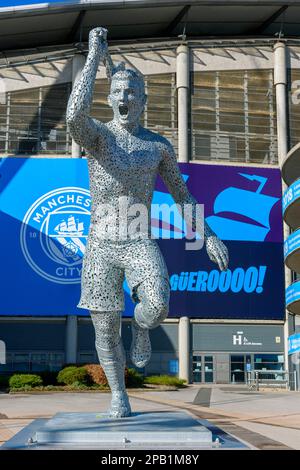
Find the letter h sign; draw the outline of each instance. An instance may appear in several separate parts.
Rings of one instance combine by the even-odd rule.
[[[233,337],[233,345],[242,345],[242,334],[234,334]]]

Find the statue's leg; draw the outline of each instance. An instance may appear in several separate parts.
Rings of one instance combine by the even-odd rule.
[[[90,311],[91,316],[95,330],[96,348],[101,366],[102,366],[106,375],[112,394],[111,406],[109,412],[111,417],[119,418],[123,417],[130,416],[131,410],[129,401],[125,386],[125,368],[126,358],[125,353],[120,335],[121,312],[117,311],[102,312]]]
[[[142,368],[150,361],[151,355],[151,344],[149,336],[149,330],[157,327],[168,315],[170,292],[169,280],[164,277],[157,277],[154,275],[149,277],[139,284],[136,289],[136,294],[138,299],[138,303],[135,308],[134,315],[132,322],[132,342],[130,354],[132,362],[138,367]]]

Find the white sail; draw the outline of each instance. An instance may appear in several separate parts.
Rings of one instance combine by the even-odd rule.
[[[78,232],[80,232],[84,231],[84,224],[81,222],[78,223],[78,229],[77,227]]]
[[[68,230],[68,228],[66,223],[64,220],[54,228],[55,231],[60,232],[64,232]]]
[[[75,220],[74,216],[70,216],[68,219],[68,225],[67,229],[69,232],[72,231],[77,231]]]

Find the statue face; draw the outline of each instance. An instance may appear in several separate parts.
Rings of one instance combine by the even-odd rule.
[[[112,80],[110,94],[108,97],[108,104],[112,107],[114,115],[114,119],[119,122],[120,125],[124,127],[138,123],[140,117],[143,112],[146,98],[142,84],[138,79],[126,75],[121,77],[116,74]]]

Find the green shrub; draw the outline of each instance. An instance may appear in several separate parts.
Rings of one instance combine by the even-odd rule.
[[[70,389],[75,390],[88,390],[90,387],[83,383],[79,381],[77,381],[73,382],[70,386]]]
[[[126,386],[130,388],[131,387],[142,387],[143,385],[144,379],[143,375],[142,375],[134,369],[133,368],[129,368],[127,371],[127,373],[125,376]]]
[[[167,385],[179,387],[185,386],[184,385],[186,381],[175,376],[163,375],[159,375],[161,376],[153,376],[145,377],[144,382],[145,384],[162,385]]]
[[[41,387],[34,387],[34,388],[28,385],[23,386],[18,388],[12,388],[11,387],[10,392],[16,392],[14,393],[21,392],[31,392],[33,390],[39,390],[43,388]]]
[[[15,374],[10,377],[9,381],[9,385],[11,389],[30,388],[28,389],[35,387],[42,386],[43,384],[42,378],[38,375],[30,374]]]
[[[89,389],[94,390],[100,390],[107,391],[109,390],[109,386],[107,385],[95,384],[91,384],[93,385],[89,386]]]
[[[58,373],[57,377],[57,381],[58,383],[62,383],[67,385],[71,385],[75,382],[86,385],[89,384],[90,379],[87,370],[83,367],[70,366],[63,369]]]
[[[51,391],[56,390],[58,386],[57,385],[53,385],[49,384],[48,386],[47,384],[44,388],[45,391]]]

